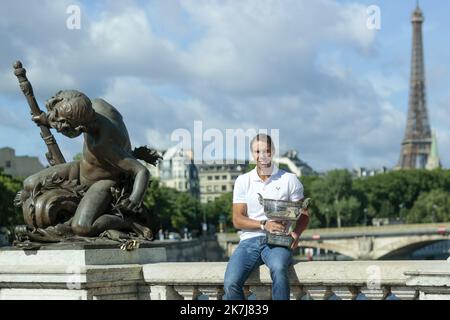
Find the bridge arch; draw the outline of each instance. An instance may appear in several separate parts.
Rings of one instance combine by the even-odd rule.
[[[411,253],[428,245],[440,242],[449,240],[449,237],[445,238],[439,237],[441,238],[429,239],[421,239],[417,241],[413,242],[399,244],[398,247],[388,252],[380,252],[375,258],[378,260],[387,260],[407,258]]]
[[[407,254],[423,247],[427,245],[446,240],[450,240],[450,235],[437,235],[421,235],[402,237],[356,237],[352,239],[320,240],[314,240],[300,241],[299,247],[321,249],[335,252],[346,256],[352,259],[356,260],[360,259],[365,260],[383,260],[407,258]]]

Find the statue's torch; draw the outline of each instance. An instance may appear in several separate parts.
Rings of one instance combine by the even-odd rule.
[[[18,78],[20,87],[27,100],[30,107],[32,116],[38,116],[43,113],[40,109],[35,98],[31,84],[27,78],[26,74],[26,70],[22,67],[22,63],[18,60],[14,65],[14,75]],[[53,166],[57,164],[61,164],[66,162],[64,158],[54,137],[50,131],[50,128],[44,125],[39,125],[41,132],[41,136],[47,146],[48,150],[46,154],[47,159],[50,165]]]

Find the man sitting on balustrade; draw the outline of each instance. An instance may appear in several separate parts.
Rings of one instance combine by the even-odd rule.
[[[266,233],[284,232],[285,226],[281,222],[267,219],[263,206],[258,200],[258,193],[262,194],[264,198],[278,200],[299,201],[303,199],[303,186],[296,176],[278,168],[271,162],[275,149],[271,137],[265,134],[259,134],[252,139],[250,146],[252,155],[256,163],[255,169],[238,177],[235,183],[233,198],[233,223],[236,228],[243,231],[240,237],[240,243],[230,258],[226,269],[224,282],[225,300],[244,300],[243,285],[253,270],[263,264],[268,265],[273,283],[272,288],[272,299],[277,300],[290,300],[290,291],[288,275],[288,269],[292,263],[292,250],[297,248],[300,236],[309,223],[309,213],[307,209],[303,210],[294,230],[290,234],[294,240],[290,248],[268,244],[266,238]]]

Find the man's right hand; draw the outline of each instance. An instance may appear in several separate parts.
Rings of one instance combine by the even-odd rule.
[[[44,112],[43,112],[37,116],[32,115],[32,121],[36,123],[39,126],[45,126],[49,127],[49,123],[48,121],[47,114]]]
[[[271,233],[280,233],[284,232],[285,228],[285,227],[281,222],[272,220],[268,220],[265,225],[265,230]]]

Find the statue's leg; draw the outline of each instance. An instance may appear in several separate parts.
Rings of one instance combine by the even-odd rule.
[[[121,218],[121,217],[109,214],[104,214],[97,219],[94,223],[92,229],[92,234],[98,235],[107,230],[126,230],[130,231],[134,228],[132,222],[126,219]]]
[[[45,179],[49,179],[56,174],[60,178],[67,181],[79,179],[79,174],[80,168],[79,161],[76,161],[68,163],[53,166],[40,171],[35,174],[28,177],[24,180],[23,185],[23,189],[19,191],[15,199],[15,206],[21,206],[31,197],[32,193],[35,188],[39,183],[43,183]],[[25,217],[27,214],[24,210]]]
[[[25,179],[23,185],[25,192],[31,193],[36,185],[43,182],[46,178],[50,178],[56,173],[58,177],[59,177],[65,180],[70,180],[79,179],[79,161],[75,161],[73,162],[57,165],[42,170],[35,174]]]
[[[102,180],[93,184],[88,190],[83,197],[72,220],[71,226],[74,233],[80,236],[96,236],[100,233],[108,229],[115,229],[119,227],[119,223],[124,223],[120,217],[109,215],[102,216],[111,204],[112,198],[110,189],[116,185],[116,182],[111,180]]]

